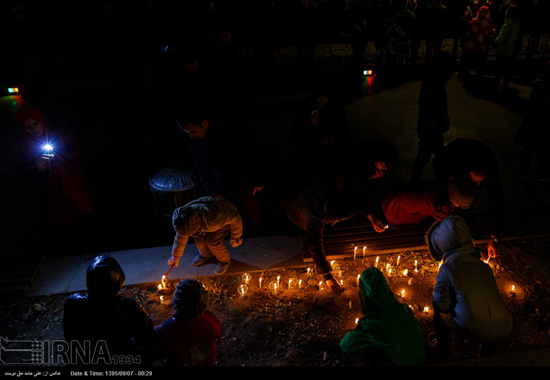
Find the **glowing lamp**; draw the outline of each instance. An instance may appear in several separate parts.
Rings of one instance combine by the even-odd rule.
[[[374,72],[372,69],[365,69],[367,70],[363,70],[363,75],[364,77],[371,76],[375,73]]]
[[[246,295],[248,288],[246,285],[241,285],[238,287],[238,291],[241,297],[244,297]]]
[[[44,150],[48,151],[52,151],[53,149],[53,148],[50,144],[46,144],[45,146],[44,144]]]
[[[13,88],[8,88],[8,92],[11,93],[19,93],[19,88],[15,87]]]

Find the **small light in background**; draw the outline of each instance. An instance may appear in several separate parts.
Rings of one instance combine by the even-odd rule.
[[[19,88],[15,87],[13,88],[8,88],[8,92],[11,93],[19,93]]]

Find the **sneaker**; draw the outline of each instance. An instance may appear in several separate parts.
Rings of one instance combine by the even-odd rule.
[[[215,274],[220,275],[225,273],[226,272],[229,265],[231,261],[231,259],[229,262],[225,263],[221,263],[221,262],[217,264],[217,266],[215,270]]]
[[[205,261],[209,259],[212,256],[206,257],[203,256],[199,253],[193,260],[192,262],[194,266],[198,266],[202,265]]]

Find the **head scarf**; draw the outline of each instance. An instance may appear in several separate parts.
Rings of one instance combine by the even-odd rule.
[[[178,284],[174,293],[172,304],[174,311],[174,318],[178,321],[183,322],[198,317],[207,309],[209,300],[208,293],[201,282],[194,279],[185,279]]]

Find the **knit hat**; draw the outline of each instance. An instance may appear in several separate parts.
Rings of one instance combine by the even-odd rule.
[[[198,317],[207,309],[209,300],[208,292],[200,281],[193,279],[186,279],[180,282],[179,282],[174,293],[172,304],[174,311],[173,315],[176,320],[182,322]]]
[[[117,260],[110,256],[101,255],[93,259],[87,269],[86,278],[86,285],[90,297],[101,298],[110,298],[117,294],[125,282],[125,275]]]
[[[193,236],[200,229],[201,223],[200,217],[194,209],[190,206],[183,206],[176,209],[173,214],[172,221],[173,226],[176,232],[181,236]]]
[[[473,202],[475,197],[475,193],[473,188],[469,180],[461,176],[453,175],[449,177],[448,182],[447,190],[448,190],[449,201],[455,205],[463,209],[467,209],[471,206]]]

